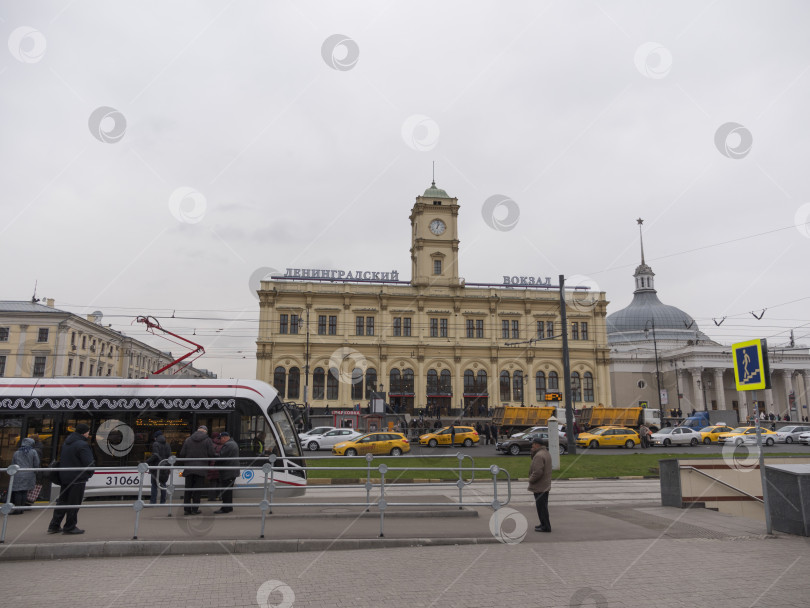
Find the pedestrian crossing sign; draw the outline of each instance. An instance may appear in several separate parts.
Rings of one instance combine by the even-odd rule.
[[[767,344],[767,340],[759,339],[738,343],[732,345],[736,386],[738,391],[771,389]]]

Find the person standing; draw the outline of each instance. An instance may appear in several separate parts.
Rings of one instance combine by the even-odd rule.
[[[551,532],[551,528],[548,507],[548,501],[551,484],[552,468],[551,456],[547,448],[547,440],[537,437],[532,441],[531,452],[532,458],[529,473],[529,483],[528,490],[533,492],[540,525],[535,527],[535,531],[542,532]]]
[[[204,486],[206,475],[206,470],[201,468],[192,469],[187,467],[206,467],[209,459],[213,458],[215,454],[213,443],[208,434],[208,427],[201,424],[196,431],[185,440],[179,454],[180,459],[186,458],[193,459],[184,463],[186,467],[182,473],[185,481],[184,504],[184,514],[189,515],[200,514],[199,506],[201,499],[201,493]]]
[[[69,507],[77,506],[82,504],[86,483],[94,474],[93,467],[95,463],[92,450],[89,443],[90,427],[84,423],[76,424],[75,431],[66,438],[61,448],[60,463],[60,468],[79,468],[83,470],[65,471],[59,471],[60,491],[56,504],[60,506]],[[54,512],[47,531],[50,535],[60,532],[64,534],[83,534],[84,530],[77,528],[78,508],[56,508]],[[64,517],[65,521],[64,529],[60,526]]]
[[[641,448],[645,449],[649,447],[649,441],[650,429],[646,425],[642,424],[639,428],[639,432],[641,444]]]
[[[484,433],[485,437],[485,445],[490,445],[491,439],[491,426],[489,422],[485,422],[483,426]]]
[[[450,429],[451,443],[451,447],[454,447],[455,441],[455,428],[453,424],[451,424]]]
[[[14,480],[11,501],[16,507],[26,506],[28,491],[34,489],[36,482],[36,471],[21,471],[14,474]],[[35,443],[32,438],[24,438],[21,443],[21,447],[15,451],[12,457],[12,464],[17,465],[21,468],[38,468],[40,465],[40,458],[34,447]],[[16,509],[11,512],[12,515],[22,514],[26,511]]]
[[[206,473],[206,479],[208,487],[208,498],[209,502],[219,500],[221,492],[218,490],[221,486],[220,481],[220,476],[217,459],[219,456],[222,445],[220,441],[221,432],[212,432],[211,437],[215,454],[215,460],[209,461],[210,468]]]
[[[240,472],[238,469],[220,469],[219,474],[219,479],[221,491],[221,498],[223,505],[213,513],[217,514],[223,514],[233,512],[233,507],[228,505],[233,504],[233,487]],[[218,464],[222,467],[240,467],[238,444],[230,437],[229,432],[224,431],[220,433],[220,447]]]
[[[167,461],[171,454],[171,450],[162,431],[159,430],[155,432],[150,457],[146,463],[151,466],[169,466]],[[151,483],[150,504],[157,504],[158,492],[160,488],[160,504],[165,504],[167,495],[166,486],[169,476],[169,470],[150,470]]]

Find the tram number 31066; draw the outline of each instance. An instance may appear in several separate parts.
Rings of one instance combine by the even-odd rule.
[[[105,476],[106,481],[105,485],[109,486],[122,485],[130,486],[139,484],[139,477],[136,473],[136,475]]]

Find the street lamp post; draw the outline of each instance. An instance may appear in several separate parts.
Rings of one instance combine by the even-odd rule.
[[[656,380],[658,397],[659,413],[659,422],[662,428],[664,419],[661,395],[660,372],[659,366],[659,362],[657,348],[657,341],[656,337],[654,319],[650,319],[647,323],[651,325],[654,344],[654,351],[656,371]],[[648,330],[645,323],[645,338]]]

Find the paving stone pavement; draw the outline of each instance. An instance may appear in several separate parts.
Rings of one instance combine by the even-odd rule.
[[[699,539],[647,539],[570,542],[553,532],[538,543],[453,547],[418,547],[394,549],[297,553],[72,560],[0,563],[3,605],[48,606],[68,600],[97,608],[138,606],[341,607],[362,608],[384,606],[500,607],[635,606],[653,607],[714,606],[804,606],[810,586],[806,575],[810,561],[808,540],[789,536],[735,540]]]

